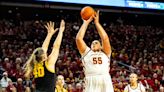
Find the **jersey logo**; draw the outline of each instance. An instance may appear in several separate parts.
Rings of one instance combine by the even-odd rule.
[[[43,77],[45,75],[44,68],[43,66],[36,66],[38,67],[34,67],[33,72],[34,78]]]
[[[102,58],[100,57],[93,57],[93,64],[102,64]]]

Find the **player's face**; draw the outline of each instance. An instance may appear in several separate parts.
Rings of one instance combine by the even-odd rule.
[[[130,74],[129,79],[131,83],[133,83],[137,82],[138,79],[136,74]]]
[[[91,45],[91,49],[94,51],[98,51],[101,50],[101,45],[99,41],[98,40],[94,40],[96,41],[93,41]]]
[[[64,77],[62,76],[58,76],[57,81],[59,85],[63,85],[64,83]]]
[[[43,62],[46,58],[46,54],[44,52],[41,56]]]

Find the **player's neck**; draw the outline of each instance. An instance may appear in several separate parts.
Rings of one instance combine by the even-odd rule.
[[[134,89],[138,87],[138,83],[132,83],[130,84],[131,88],[133,88]]]
[[[93,50],[93,52],[100,52],[102,50]]]
[[[63,85],[61,84],[56,85],[60,88],[63,88]]]
[[[48,60],[48,58],[44,58],[41,62],[43,62],[47,60]]]

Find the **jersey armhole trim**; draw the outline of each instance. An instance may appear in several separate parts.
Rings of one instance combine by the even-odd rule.
[[[45,61],[45,66],[48,71],[52,73],[55,73],[55,68],[54,66],[54,70],[50,69],[48,66],[48,61]]]
[[[87,52],[85,51],[86,52],[83,56],[82,54],[81,60],[92,50],[88,47],[87,46],[86,50],[89,49]]]
[[[111,53],[107,55],[103,50],[101,50],[108,58],[109,60],[111,57]]]

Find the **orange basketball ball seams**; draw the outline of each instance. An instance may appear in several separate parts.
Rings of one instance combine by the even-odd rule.
[[[94,14],[95,14],[95,10],[91,7],[89,6],[85,6],[85,7],[81,9],[80,16],[81,14],[82,19],[87,20]]]

